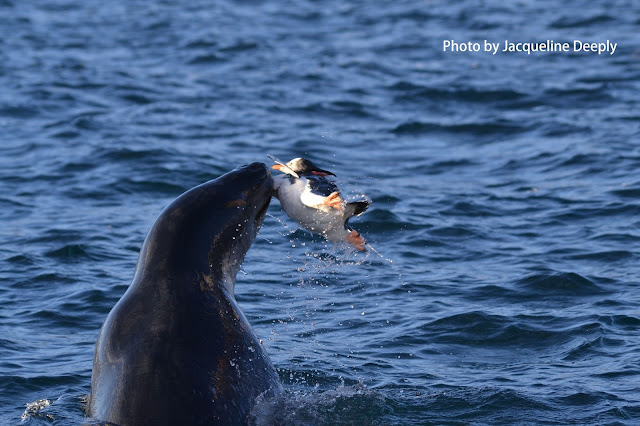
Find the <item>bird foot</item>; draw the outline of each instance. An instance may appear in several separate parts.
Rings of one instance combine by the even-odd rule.
[[[347,235],[346,239],[347,241],[348,242],[354,246],[357,250],[362,251],[366,251],[364,244],[365,242],[364,238],[357,232],[357,231],[353,230]]]
[[[329,206],[338,210],[342,210],[344,209],[343,202],[338,192],[334,192],[327,196],[323,203],[328,206]]]

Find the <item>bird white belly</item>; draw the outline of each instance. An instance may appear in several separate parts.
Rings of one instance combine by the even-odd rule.
[[[329,240],[343,239],[345,231],[344,228],[344,220],[342,212],[332,208],[320,209],[306,206],[302,202],[301,195],[305,188],[305,182],[301,179],[295,179],[292,183],[287,176],[274,176],[274,185],[277,196],[285,213],[290,217],[298,222],[307,229],[313,232],[323,234]]]

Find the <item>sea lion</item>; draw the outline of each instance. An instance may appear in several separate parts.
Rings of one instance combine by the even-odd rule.
[[[255,163],[237,169],[185,192],[164,209],[152,227],[142,247],[133,279],[127,291],[107,316],[97,340],[88,408],[89,414],[94,420],[120,425],[143,425],[242,424],[259,396],[274,395],[283,392],[277,373],[234,297],[235,276],[262,223],[272,195],[273,182],[268,168],[263,163]]]

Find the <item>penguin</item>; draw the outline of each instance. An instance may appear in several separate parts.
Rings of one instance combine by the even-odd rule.
[[[320,168],[306,158],[295,158],[285,164],[273,157],[269,156],[276,164],[271,167],[285,174],[273,176],[274,186],[274,195],[280,202],[282,207],[286,214],[311,232],[323,235],[328,241],[335,242],[346,241],[360,251],[365,251],[365,240],[358,232],[348,227],[347,222],[351,217],[361,215],[370,205],[370,200],[361,200],[348,202],[343,199],[337,186],[333,181],[329,180],[329,176],[336,176],[332,172]]]

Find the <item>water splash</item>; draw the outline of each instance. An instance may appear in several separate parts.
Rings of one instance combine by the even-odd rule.
[[[317,390],[288,392],[275,397],[263,398],[257,402],[248,417],[248,424],[256,426],[279,424],[373,424],[385,414],[385,397],[377,391],[370,389],[361,380],[353,385],[345,385],[343,380],[335,389],[318,392]]]
[[[40,399],[33,402],[26,404],[26,408],[24,412],[21,417],[21,421],[23,422],[27,421],[30,417],[42,418],[51,421],[55,420],[53,416],[50,414],[42,411],[51,406],[51,402],[47,399]]]

